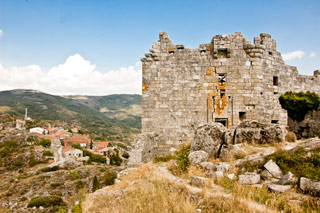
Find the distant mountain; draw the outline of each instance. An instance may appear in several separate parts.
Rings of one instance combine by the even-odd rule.
[[[141,126],[141,95],[126,95],[126,94],[102,96],[57,96],[44,93],[40,91],[32,90],[11,90],[0,92],[0,112],[2,111],[17,115],[24,115],[25,111],[25,108],[28,108],[28,116],[34,119],[64,121],[70,123],[75,123],[97,134],[106,137],[111,140],[120,140],[127,141],[131,139],[140,132]]]

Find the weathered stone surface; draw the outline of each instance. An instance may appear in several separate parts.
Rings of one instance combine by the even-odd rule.
[[[310,179],[303,177],[301,177],[300,180],[300,186],[299,186],[301,190],[309,192],[320,193],[320,182],[316,182]]]
[[[268,170],[269,173],[272,174],[273,177],[277,178],[281,178],[283,176],[282,172],[276,163],[275,163],[271,160],[269,160],[264,166],[265,169]]]
[[[221,171],[216,171],[215,173],[214,171],[212,177],[217,180],[223,178],[224,177],[224,173]]]
[[[256,184],[260,182],[260,175],[256,174],[258,173],[252,172],[247,172],[243,175],[239,175],[239,182],[240,184],[251,185]]]
[[[207,152],[209,155],[209,157],[214,156],[216,157],[219,149],[224,140],[224,133],[226,129],[222,124],[218,123],[210,123],[199,126],[195,131],[194,138],[191,148],[192,151],[197,151],[201,150]]]
[[[204,186],[207,180],[207,178],[197,176],[193,176],[192,178],[191,176],[191,184],[195,186]]]
[[[261,177],[264,179],[269,179],[273,177],[271,173],[269,172],[267,171],[269,170],[265,170],[261,173]]]
[[[236,178],[235,174],[228,174],[226,177],[231,180],[234,180]]]
[[[189,153],[188,157],[191,163],[192,164],[194,165],[199,164],[206,161],[207,160],[209,156],[207,152],[203,151],[199,150],[201,151],[194,151],[190,152],[190,155]]]
[[[286,132],[285,128],[280,126],[281,125],[273,124],[269,124],[263,123],[253,120],[246,120],[242,122],[241,122],[239,126],[236,128],[234,135],[235,133],[235,143],[246,143],[265,144],[278,143],[284,141],[286,133]]]
[[[277,184],[283,185],[290,184],[296,184],[298,182],[298,178],[294,176],[294,174],[290,172],[289,172],[279,180]]]
[[[211,162],[202,162],[201,164],[200,162],[200,166],[206,170],[211,170],[212,172],[215,168],[216,170],[216,165]]]
[[[217,166],[216,167],[217,171],[225,172],[229,171],[230,164],[225,162],[219,162]]]
[[[282,193],[286,191],[287,191],[293,187],[290,185],[285,185],[273,184],[269,184],[267,185],[269,190],[273,192]]]

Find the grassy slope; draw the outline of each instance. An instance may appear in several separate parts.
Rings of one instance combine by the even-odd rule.
[[[86,96],[86,100],[75,100],[75,99],[56,96],[30,90],[14,90],[0,92],[0,107],[10,107],[10,113],[18,115],[23,115],[26,107],[28,110],[28,115],[33,118],[44,120],[54,120],[65,121],[69,123],[76,123],[95,133],[98,133],[110,139],[119,140],[130,140],[135,134],[139,133],[141,126],[141,120],[140,116],[128,113],[126,109],[128,109],[133,105],[141,106],[141,96],[137,95],[115,95],[98,97],[96,96]],[[99,110],[104,107],[115,115],[118,113],[126,113],[126,116],[122,119],[117,118],[117,116],[105,116],[107,115]]]

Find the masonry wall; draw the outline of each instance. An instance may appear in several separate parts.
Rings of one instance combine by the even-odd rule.
[[[190,141],[193,137],[194,129],[201,123],[216,121],[224,123],[228,128],[236,126],[244,119],[251,119],[266,123],[277,123],[287,126],[287,112],[280,107],[278,96],[287,91],[314,91],[320,94],[320,75],[316,71],[314,76],[307,76],[299,75],[296,67],[286,65],[282,59],[281,55],[276,49],[276,42],[269,34],[263,33],[252,42],[248,41],[240,32],[233,35],[215,35],[210,43],[200,44],[198,49],[187,49],[182,45],[173,45],[166,32],[161,32],[159,41],[153,43],[152,47],[142,60],[143,81],[142,102],[143,113],[142,118],[142,134],[153,132],[161,135],[163,139],[163,149]]]

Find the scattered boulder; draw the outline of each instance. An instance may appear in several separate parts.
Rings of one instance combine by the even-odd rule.
[[[197,151],[201,150],[207,152],[209,155],[209,157],[217,157],[220,146],[223,145],[226,128],[220,123],[209,123],[200,126],[195,130],[194,139],[191,148],[192,151]]]
[[[267,170],[266,169],[261,173],[261,177],[266,180],[272,178],[273,178],[272,174]]]
[[[239,175],[239,183],[242,184],[247,185],[251,185],[256,184],[260,182],[260,175],[256,174],[258,173],[252,172],[247,172],[243,175]]]
[[[206,161],[207,160],[209,156],[207,152],[203,151],[199,150],[201,151],[194,151],[190,152],[190,155],[189,153],[188,157],[190,160],[191,164],[195,165],[198,164],[199,164]]]
[[[266,185],[268,186],[268,188],[271,192],[282,193],[286,191],[287,191],[293,187],[291,185],[287,185],[271,184]]]
[[[216,165],[211,162],[203,162],[201,163],[200,164],[201,168],[206,169],[204,170],[209,170],[214,171],[212,170],[216,169]]]
[[[216,171],[215,173],[214,171],[212,177],[216,180],[220,179],[224,177],[224,173],[221,171]]]
[[[234,133],[234,144],[241,143],[266,144],[277,143],[279,143],[285,140],[286,130],[286,129],[276,124],[269,124],[261,123],[257,121],[253,120],[244,120],[236,129]]]
[[[193,176],[191,179],[191,184],[195,186],[204,186],[207,180],[207,178],[197,176]]]
[[[219,162],[217,166],[216,167],[217,171],[226,172],[229,170],[230,164],[225,162]]]
[[[231,180],[234,180],[236,178],[235,174],[228,174],[226,177]]]
[[[265,169],[268,170],[269,173],[273,175],[272,176],[279,179],[283,176],[282,172],[276,163],[275,163],[271,160],[269,160],[264,166]]]
[[[316,182],[310,179],[303,177],[301,177],[300,180],[300,189],[306,192],[319,193],[320,193],[320,182]]]
[[[289,172],[279,180],[277,184],[283,185],[290,184],[295,184],[299,181],[298,180],[294,175],[293,173]]]

